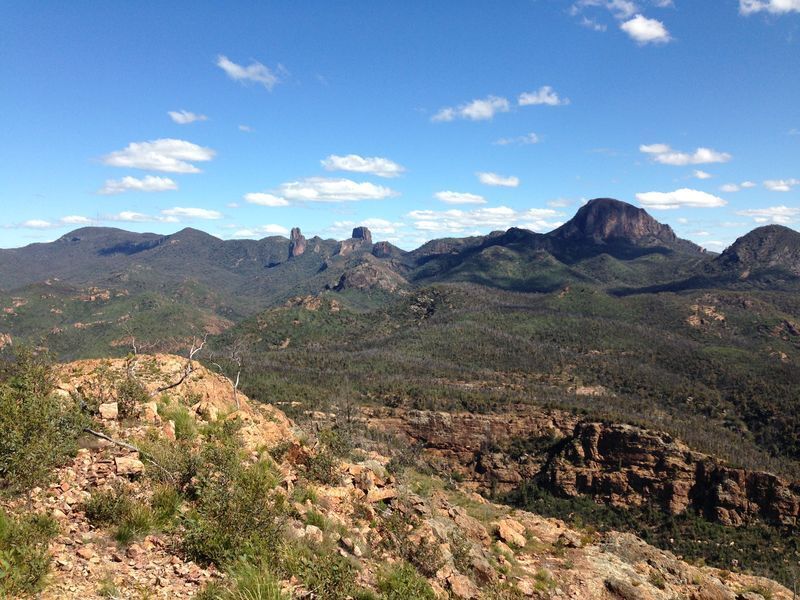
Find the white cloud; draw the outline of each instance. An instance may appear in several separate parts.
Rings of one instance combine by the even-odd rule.
[[[793,179],[769,180],[764,181],[764,187],[770,191],[781,192],[789,192],[795,186],[800,185],[800,180],[792,178]]]
[[[794,222],[800,214],[800,208],[792,207],[788,207],[784,205],[778,206],[737,211],[736,215],[751,217],[756,223],[773,223],[786,224]]]
[[[177,183],[168,177],[149,176],[139,179],[131,176],[127,176],[117,180],[111,179],[107,180],[102,188],[97,193],[107,195],[114,195],[129,191],[148,192],[158,192],[178,189]]]
[[[636,4],[630,0],[579,0],[571,6],[570,11],[572,15],[577,15],[582,13],[584,9],[591,7],[598,7],[607,9],[616,19],[626,19],[632,16],[639,10]]]
[[[712,178],[713,176],[711,174],[701,170],[694,170],[693,173],[693,177],[703,180]]]
[[[619,27],[634,40],[641,45],[652,43],[655,44],[668,43],[672,38],[663,23],[655,19],[650,19],[638,14],[629,20],[622,23]]]
[[[75,215],[69,215],[71,216],[66,216],[60,219],[60,223],[66,225],[91,225],[92,221],[88,218],[83,216]]]
[[[290,234],[289,229],[277,224],[269,224],[251,228],[240,229],[234,232],[231,236],[233,238],[256,238],[260,236],[273,236],[277,235],[286,237]]]
[[[32,220],[27,220],[19,225],[24,228],[37,229],[46,229],[50,228],[54,226],[54,224],[48,221],[39,219],[30,219]]]
[[[255,130],[250,126],[242,124],[238,125],[239,130],[246,133],[251,133]]]
[[[331,155],[321,161],[322,166],[329,171],[343,171],[372,174],[380,177],[389,178],[397,177],[405,171],[404,167],[393,161],[386,158],[378,157],[364,157],[354,154],[350,154],[345,156]]]
[[[183,207],[175,207],[170,209],[162,210],[160,214],[169,217],[194,219],[213,220],[222,218],[222,214],[217,211],[199,208]]]
[[[519,94],[518,101],[519,106],[540,105],[556,106],[569,104],[570,100],[566,98],[561,99],[551,86],[542,86],[538,91]]]
[[[502,176],[492,172],[478,172],[476,175],[481,183],[492,186],[509,187],[515,188],[519,186],[520,181],[518,177],[514,176]]]
[[[800,12],[800,0],[740,0],[739,10],[741,14],[748,15],[764,11],[774,14],[785,14],[791,12]]]
[[[730,154],[703,147],[697,148],[694,153],[689,153],[674,151],[668,144],[652,144],[650,145],[640,145],[639,149],[643,153],[651,155],[656,162],[667,165],[680,166],[719,163],[724,163],[730,161],[732,157]]]
[[[230,60],[225,55],[220,55],[217,59],[216,64],[232,79],[243,83],[252,82],[262,85],[270,91],[280,82],[280,78],[278,74],[260,62],[254,61],[248,66],[242,66]],[[286,73],[282,65],[278,65],[277,69],[278,73]]]
[[[123,211],[116,214],[104,216],[103,220],[115,222],[134,222],[134,223],[155,221],[159,220],[158,218],[148,215],[132,211]]]
[[[433,195],[441,201],[448,204],[484,204],[487,202],[485,198],[479,195],[464,192],[440,191]]]
[[[492,143],[496,145],[525,145],[536,144],[540,142],[539,136],[536,133],[532,132],[527,134],[509,138],[501,138]]]
[[[732,193],[737,192],[743,189],[749,189],[755,187],[758,185],[751,181],[745,181],[740,183],[729,183],[725,184],[720,187],[720,191],[728,193]]]
[[[506,98],[495,96],[489,96],[484,99],[477,99],[467,103],[454,107],[446,107],[439,110],[431,119],[433,122],[447,122],[459,119],[463,119],[475,121],[484,120],[490,120],[498,113],[510,112],[510,103]]]
[[[199,121],[207,121],[208,117],[202,114],[198,114],[184,110],[178,111],[168,111],[168,114],[175,123],[182,124],[188,124]]]
[[[200,173],[200,169],[190,163],[209,161],[214,157],[216,151],[184,140],[166,138],[145,142],[131,143],[125,149],[113,152],[102,158],[104,164],[112,166],[178,173]]]
[[[683,188],[670,192],[655,192],[637,193],[636,197],[639,202],[644,208],[661,210],[674,209],[685,207],[704,208],[708,208],[721,207],[727,205],[727,201],[723,199],[705,192],[687,188]]]
[[[520,211],[504,206],[468,210],[453,209],[444,211],[422,210],[412,211],[407,215],[415,229],[423,231],[450,234],[462,234],[478,229],[487,230],[506,229],[515,226],[538,231],[546,231],[559,226],[561,221],[552,221],[564,214],[552,209],[531,209]]]
[[[257,193],[249,193],[244,195],[245,202],[252,204],[269,207],[280,207],[290,205],[289,201],[284,198],[267,193],[255,192]]]
[[[54,221],[50,221],[42,219],[33,219],[27,220],[15,226],[30,229],[50,229],[68,226],[73,226],[77,225],[86,226],[91,225],[92,221],[86,217],[77,215],[69,215]]]
[[[567,198],[558,198],[553,200],[548,201],[547,204],[549,207],[558,208],[562,208],[570,206],[575,202]]]
[[[599,32],[603,32],[607,31],[607,25],[599,23],[593,19],[583,16],[581,19],[580,24],[585,27],[593,30]]]
[[[382,199],[398,195],[395,190],[368,182],[357,182],[343,178],[310,177],[305,179],[281,184],[278,190],[279,195],[291,201],[326,202],[340,202]]]

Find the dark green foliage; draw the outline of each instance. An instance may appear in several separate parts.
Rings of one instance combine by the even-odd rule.
[[[150,397],[147,391],[139,381],[132,377],[126,377],[116,384],[117,399],[119,415],[123,418],[128,418],[134,416],[137,412],[139,405],[149,401]]]
[[[210,432],[201,453],[194,498],[193,509],[184,521],[185,532],[183,542],[185,552],[194,560],[206,563],[225,564],[242,555],[258,556],[274,554],[281,537],[284,496],[270,494],[278,481],[275,473],[267,462],[244,465],[241,447],[231,422],[223,422]]]
[[[335,548],[328,547],[320,548],[315,548],[303,543],[287,543],[282,546],[279,561],[279,572],[286,577],[297,576],[316,597],[334,600],[344,600],[351,597],[357,588],[355,582],[356,568],[350,560],[339,555]]]
[[[47,547],[48,543],[58,532],[58,525],[51,517],[43,515],[28,515],[15,517],[0,509],[0,597],[9,597],[32,596],[42,588],[50,567],[50,558]]]
[[[224,584],[215,582],[207,584],[201,592],[196,596],[197,600],[287,600],[288,596],[283,593],[279,581],[272,573],[269,565],[262,562],[251,562],[243,558],[234,563],[228,570],[228,579]]]
[[[53,469],[66,461],[77,449],[76,440],[88,422],[88,418],[82,414],[77,402],[57,396],[53,393],[53,376],[46,359],[23,349],[12,357],[5,356],[0,361],[0,492],[18,492],[26,489],[45,479]]]
[[[158,527],[165,527],[170,524],[177,510],[179,501],[163,488],[159,488],[148,503],[135,497],[129,487],[118,486],[109,490],[96,491],[84,507],[85,514],[89,522],[97,526],[114,526],[113,538],[122,545],[128,545],[134,540],[143,537]]]
[[[434,600],[436,596],[426,579],[421,576],[413,566],[407,563],[403,563],[392,567],[388,567],[379,573],[378,582],[378,588],[384,600]]]
[[[433,544],[422,544],[412,541],[414,530],[419,527],[419,520],[414,516],[413,509],[409,507],[402,511],[396,507],[384,513],[378,523],[378,527],[384,538],[383,544],[394,551],[405,560],[427,577],[433,577],[444,564],[444,558],[439,547]]]

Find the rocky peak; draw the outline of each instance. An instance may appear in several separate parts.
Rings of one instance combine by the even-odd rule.
[[[363,240],[370,245],[372,242],[372,237],[369,228],[364,226],[354,227],[351,238],[356,239]]]
[[[294,257],[302,255],[305,251],[307,244],[306,238],[302,234],[300,228],[296,227],[291,229],[290,238],[290,257]]]
[[[601,243],[617,240],[646,245],[665,244],[670,245],[676,243],[678,239],[671,227],[659,222],[642,209],[627,203],[608,198],[599,198],[590,201],[580,209],[572,219],[554,231],[551,236],[565,240],[588,240]]]
[[[800,233],[784,226],[778,225],[770,225],[757,228],[736,240],[718,259],[718,263],[724,268],[737,269],[742,271],[742,275],[746,277],[753,268],[771,268],[776,267],[785,269],[796,275],[800,276]]]

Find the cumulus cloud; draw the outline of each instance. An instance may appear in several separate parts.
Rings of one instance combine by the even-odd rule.
[[[487,202],[485,198],[479,195],[463,192],[445,191],[441,191],[434,194],[434,197],[447,204],[484,204]]]
[[[753,219],[756,223],[771,223],[786,224],[794,222],[800,214],[800,208],[792,207],[788,207],[784,205],[769,207],[737,211],[737,215],[749,217]]]
[[[238,127],[239,131],[241,131],[247,133],[251,133],[255,130],[252,127],[244,124],[239,124]]]
[[[170,209],[162,210],[161,214],[168,217],[195,219],[212,220],[216,220],[222,218],[222,214],[217,211],[200,208],[184,207],[175,207]]]
[[[793,179],[768,180],[764,181],[764,187],[770,191],[781,192],[790,192],[794,186],[800,185],[800,180],[792,178]]]
[[[740,183],[729,183],[725,184],[720,187],[720,191],[728,193],[734,193],[739,191],[743,189],[749,189],[757,186],[753,181],[745,181]]]
[[[727,201],[711,194],[693,189],[684,188],[669,192],[653,192],[637,193],[636,197],[639,202],[644,208],[661,210],[676,209],[685,207],[702,208],[708,208],[721,207],[727,205]]]
[[[130,143],[125,149],[113,152],[102,158],[105,165],[176,173],[198,173],[202,171],[191,163],[210,161],[215,155],[215,151],[184,140],[166,138],[143,142]]]
[[[539,136],[536,133],[532,132],[530,133],[514,137],[501,138],[493,142],[493,144],[505,146],[506,145],[525,145],[536,144],[540,142]]]
[[[740,14],[747,15],[760,12],[766,12],[774,14],[785,14],[791,12],[800,12],[800,0],[740,0],[739,6]]]
[[[484,120],[490,120],[498,113],[510,112],[510,102],[505,98],[491,95],[484,99],[477,99],[467,103],[454,107],[445,107],[440,110],[430,119],[435,122],[447,122],[462,119],[475,121]]]
[[[202,114],[198,114],[184,110],[178,111],[168,111],[168,114],[174,122],[182,125],[200,121],[207,121],[208,117]]]
[[[733,158],[730,154],[703,147],[698,148],[692,153],[676,151],[666,144],[651,144],[649,145],[639,145],[640,152],[650,155],[656,162],[667,165],[680,166],[719,163],[724,163],[729,161]]]
[[[505,206],[467,210],[453,209],[444,211],[424,210],[412,211],[407,215],[415,229],[422,231],[452,234],[461,234],[479,229],[507,229],[514,226],[537,231],[547,231],[560,225],[561,221],[553,221],[564,214],[552,209],[541,209],[537,208],[519,211]]]
[[[106,180],[105,184],[97,193],[107,195],[113,195],[123,193],[128,191],[149,192],[158,192],[178,189],[177,183],[168,177],[146,176],[140,179],[131,176],[127,176],[116,180],[112,179]]]
[[[506,187],[510,187],[514,188],[518,186],[520,182],[519,178],[515,176],[502,176],[492,172],[478,172],[476,175],[481,183],[492,186]]]
[[[252,204],[269,207],[280,207],[287,206],[291,203],[284,198],[267,193],[257,192],[245,194],[244,197],[245,201]]]
[[[712,178],[713,176],[711,174],[701,170],[694,170],[693,173],[693,177],[703,180]]]
[[[242,66],[230,60],[225,55],[220,55],[217,59],[216,63],[231,79],[244,83],[254,82],[261,85],[270,91],[281,81],[279,74],[287,72],[282,65],[278,65],[276,72],[259,62],[253,61],[249,66]]]
[[[672,39],[663,22],[653,19],[648,18],[638,13],[636,16],[622,23],[619,27],[640,45],[653,44],[661,44],[669,42]]]
[[[526,92],[519,95],[518,100],[519,106],[539,105],[556,106],[570,104],[569,98],[562,98],[555,92],[551,86],[543,86],[534,92]]]
[[[291,201],[322,202],[342,202],[383,199],[398,195],[395,190],[368,182],[357,182],[344,178],[309,177],[298,181],[287,182],[280,185],[276,194]]]
[[[92,224],[92,221],[87,217],[76,215],[69,215],[54,221],[50,221],[42,219],[32,219],[24,221],[15,227],[30,229],[50,229],[68,226],[87,226]]]
[[[639,10],[637,5],[632,0],[579,0],[571,6],[570,11],[573,16],[580,14],[585,9],[591,7],[599,7],[607,9],[616,19],[626,19],[632,16]]]
[[[332,155],[321,161],[322,166],[329,171],[343,171],[372,174],[380,177],[389,178],[397,177],[405,171],[404,167],[393,161],[382,157],[364,157],[354,154],[344,155],[346,156]]]
[[[288,236],[290,232],[286,227],[276,224],[267,224],[262,226],[240,229],[236,230],[231,236],[233,238],[245,239],[250,238],[257,238],[261,236]]]
[[[168,219],[149,215],[133,211],[123,211],[116,214],[108,215],[104,216],[102,220],[116,222],[123,222],[138,223],[158,221],[169,222],[177,222],[177,219],[173,217]]]

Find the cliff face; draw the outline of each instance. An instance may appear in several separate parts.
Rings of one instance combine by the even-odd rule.
[[[290,257],[294,257],[302,255],[305,251],[307,246],[307,240],[302,234],[300,228],[295,227],[291,229],[290,238]]]
[[[599,501],[621,507],[640,507],[654,502],[671,514],[680,514],[691,508],[724,525],[740,526],[756,518],[778,525],[796,525],[800,516],[800,485],[766,472],[754,472],[731,467],[712,457],[693,451],[682,442],[664,433],[650,431],[627,425],[611,425],[581,421],[574,415],[558,411],[520,408],[505,415],[454,414],[420,411],[370,411],[365,417],[370,427],[397,434],[410,443],[420,445],[430,462],[460,476],[467,487],[476,491],[512,491],[524,481],[535,479],[554,494],[567,497],[587,495]]]

